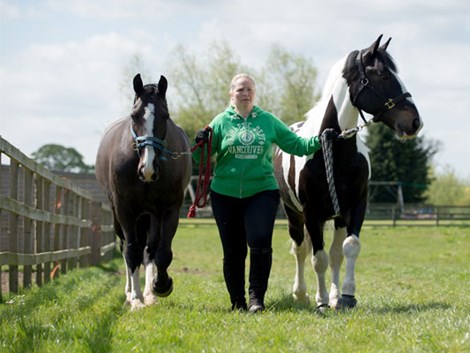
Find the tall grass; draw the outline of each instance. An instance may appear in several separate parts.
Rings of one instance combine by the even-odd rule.
[[[170,271],[176,288],[171,296],[160,300],[158,305],[134,312],[124,305],[123,261],[120,257],[105,266],[73,271],[40,289],[36,288],[6,299],[0,306],[0,352],[470,352],[470,346],[470,266],[470,228],[451,227],[447,228],[364,228],[362,236],[362,251],[358,261],[356,276],[358,306],[354,310],[342,312],[329,311],[319,315],[313,306],[304,306],[293,302],[290,291],[295,267],[289,248],[288,236],[285,227],[276,227],[274,239],[274,261],[266,303],[269,309],[261,315],[231,312],[221,270],[222,249],[214,226],[180,227],[173,244],[174,258]],[[310,294],[314,298],[315,277],[310,265],[307,277]]]

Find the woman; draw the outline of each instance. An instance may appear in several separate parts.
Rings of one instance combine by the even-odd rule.
[[[255,313],[265,310],[264,298],[267,290],[272,260],[272,240],[273,228],[280,198],[277,182],[275,178],[272,156],[274,143],[285,152],[299,156],[312,154],[321,148],[318,137],[302,138],[291,131],[288,126],[272,114],[254,105],[256,89],[254,80],[248,74],[238,74],[232,80],[230,86],[230,106],[223,112],[217,115],[209,125],[212,129],[212,154],[216,154],[216,162],[211,188],[211,200],[213,213],[218,227],[223,249],[223,274],[233,309],[244,310]],[[247,308],[245,296],[245,261],[248,253],[247,244],[250,250],[249,293],[249,303]],[[208,139],[208,128],[197,132],[195,143]],[[199,162],[201,149],[197,149],[192,156]]]

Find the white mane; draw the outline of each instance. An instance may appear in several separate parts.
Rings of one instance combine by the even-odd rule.
[[[331,68],[322,92],[320,99],[310,111],[305,114],[306,121],[298,133],[300,136],[306,137],[314,135],[319,133],[320,127],[329,101],[332,95],[338,111],[338,117],[342,116],[348,109],[356,109],[350,104],[349,93],[346,81],[342,76],[347,57],[346,56],[337,61]],[[341,129],[351,128],[350,123],[339,121]],[[348,115],[354,114],[354,112],[347,111]],[[358,119],[353,119],[355,124]]]
[[[343,77],[343,69],[346,63],[347,55],[334,64],[330,70],[319,101],[315,105],[312,109],[305,114],[305,121],[301,128],[297,131],[298,136],[307,137],[319,134],[320,128],[329,102],[332,96],[337,110],[339,126],[341,130],[351,129],[357,126],[358,118],[358,111],[352,104],[350,99],[348,86],[346,81]],[[367,148],[358,134],[355,137],[358,150],[367,159],[369,166],[369,177],[371,173]],[[296,163],[303,163],[312,156],[307,157],[295,157]]]

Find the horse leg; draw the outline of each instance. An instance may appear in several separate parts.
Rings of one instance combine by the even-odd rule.
[[[317,287],[316,298],[317,308],[321,310],[324,308],[329,306],[329,295],[327,290],[325,278],[326,276],[326,271],[328,267],[328,254],[323,248],[315,253],[312,259],[312,264],[314,269],[316,273],[317,283]]]
[[[154,260],[151,256],[151,253],[148,246],[146,246],[144,252],[144,257],[145,279],[145,285],[143,295],[145,305],[152,305],[157,303],[157,297],[153,292],[152,287],[153,279],[155,275],[155,269]]]
[[[141,308],[144,306],[143,301],[143,295],[140,287],[139,276],[139,271],[141,260],[142,252],[133,250],[134,245],[126,241],[125,244],[125,250],[123,254],[124,256],[126,267],[126,302],[131,305],[131,310],[136,310]],[[140,252],[140,260],[134,256],[138,256]]]
[[[329,257],[324,248],[323,232],[324,222],[308,222],[306,219],[306,225],[312,242],[313,252],[312,264],[316,274],[317,284],[316,299],[317,307],[320,311],[329,306],[329,296],[325,279],[328,266]]]
[[[168,274],[167,270],[171,263],[173,256],[171,246],[174,235],[175,235],[179,220],[179,210],[176,208],[171,210],[164,215],[160,231],[158,235],[158,240],[155,259],[155,264],[157,268],[157,274],[154,278],[152,284],[153,285],[152,289],[155,294],[160,297],[167,297],[173,292],[173,280]]]
[[[120,224],[117,220],[117,219],[114,207],[112,207],[113,215],[113,223],[115,231],[119,238],[120,242],[119,244],[120,246],[121,253],[123,257],[125,265],[126,265],[126,276],[125,293],[126,299],[125,303],[130,305],[131,301],[131,277],[129,269],[127,265],[125,253],[127,245],[126,246],[125,237],[122,228]]]
[[[358,256],[360,252],[360,244],[359,237],[353,234],[345,239],[343,243],[343,251],[346,261],[346,267],[345,276],[342,288],[342,297],[337,301],[336,309],[351,308],[355,307],[357,302],[354,296],[355,292],[355,266]]]
[[[346,265],[345,276],[342,288],[342,295],[338,302],[336,307],[337,309],[350,308],[354,308],[357,302],[354,296],[356,287],[355,284],[355,265],[360,252],[361,244],[360,245],[359,235],[365,215],[366,205],[366,198],[364,197],[355,209],[352,210],[351,217],[348,227],[348,235],[344,241],[342,246],[344,255],[346,260]]]
[[[139,266],[132,271],[131,268],[135,265],[130,265],[129,258],[133,256],[128,255],[129,251],[128,241],[126,241],[126,237],[121,225],[117,219],[117,215],[116,211],[114,207],[112,207],[113,215],[113,223],[115,231],[118,236],[120,240],[120,247],[121,251],[124,261],[126,269],[126,276],[125,293],[126,299],[125,304],[131,305],[131,311],[142,307],[142,299],[143,297],[140,289],[139,276]]]
[[[293,291],[293,296],[294,300],[300,303],[307,304],[310,302],[308,293],[307,292],[307,286],[305,280],[305,276],[304,272],[305,266],[305,261],[307,254],[311,254],[311,248],[312,250],[311,242],[308,236],[305,237],[303,242],[299,245],[294,241],[292,241],[291,252],[295,257],[296,261],[296,272],[294,280]]]
[[[338,228],[335,227],[333,239],[329,252],[330,261],[331,277],[332,280],[329,298],[330,306],[332,307],[336,307],[340,294],[339,286],[340,280],[340,269],[344,258],[343,249],[343,243],[346,237],[346,227]]]
[[[153,231],[150,227],[150,216],[146,214],[146,217],[142,217],[139,221],[137,226],[137,230],[139,234],[146,234],[145,240],[142,237],[142,240],[147,242],[143,254],[143,260],[145,275],[145,285],[143,295],[143,300],[145,305],[152,305],[157,303],[157,298],[152,290],[152,282],[154,275],[155,270],[154,259],[154,253],[150,249],[156,247],[152,245],[152,238],[150,235]]]
[[[142,234],[137,234],[135,224],[135,218],[126,216],[123,211],[120,215],[119,227],[117,232],[120,237],[123,236],[125,240],[123,243],[123,254],[126,266],[126,302],[131,305],[131,310],[136,310],[143,307],[143,295],[140,287],[139,274],[139,269],[142,262],[143,252],[142,237],[146,237],[146,233]],[[115,220],[115,227],[117,222]]]
[[[288,225],[289,234],[292,240],[291,250],[291,254],[293,254],[296,260],[296,272],[293,287],[293,297],[295,301],[305,304],[309,304],[309,297],[307,291],[307,285],[306,285],[304,272],[305,266],[305,261],[307,254],[311,253],[311,243],[310,238],[304,236],[304,229],[303,216],[285,205],[283,206],[289,222]]]

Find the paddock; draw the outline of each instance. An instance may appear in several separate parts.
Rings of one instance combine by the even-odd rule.
[[[17,147],[0,137],[0,183],[1,187],[0,204],[1,227],[0,232],[0,270],[1,278],[0,297],[9,293],[17,293],[23,289],[42,285],[72,269],[84,267],[105,262],[112,258],[115,248],[115,237],[112,227],[111,213],[105,197],[98,185],[93,175],[67,173],[55,174],[37,164],[21,152]],[[388,205],[369,205],[366,215],[365,227],[431,227],[470,227],[470,207],[386,204]],[[190,229],[214,225],[210,203],[203,209],[197,211],[197,218],[186,219],[187,212],[194,199],[197,176],[193,176],[186,192],[185,201],[180,216],[180,226]],[[275,228],[286,230],[287,224],[283,212],[280,208]]]
[[[171,297],[161,299],[160,304],[134,313],[121,305],[125,297],[122,292],[124,264],[120,256],[98,267],[77,268],[43,287],[8,296],[6,302],[0,306],[0,352],[7,347],[9,352],[86,351],[103,352],[157,351],[162,352],[299,352],[464,352],[470,349],[469,326],[470,299],[467,288],[470,278],[468,259],[470,255],[470,228],[457,226],[407,227],[366,226],[363,230],[364,253],[357,264],[361,275],[357,282],[359,303],[355,310],[340,312],[330,310],[321,315],[316,312],[314,305],[304,306],[294,302],[291,295],[293,264],[287,230],[282,222],[276,226],[273,240],[274,262],[266,300],[267,310],[260,316],[229,311],[221,268],[222,252],[215,225],[193,226],[183,222],[174,239],[174,260],[171,266],[176,288]],[[306,278],[309,292],[314,290],[315,280],[313,271],[308,271]]]

